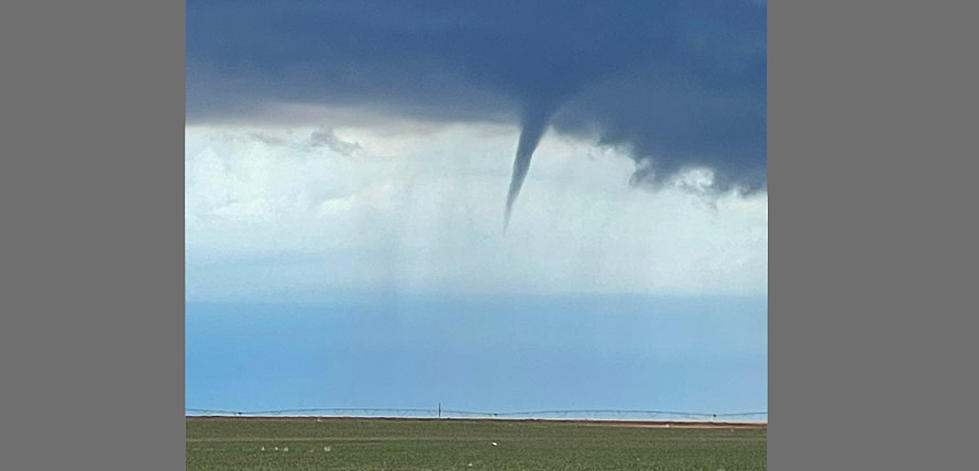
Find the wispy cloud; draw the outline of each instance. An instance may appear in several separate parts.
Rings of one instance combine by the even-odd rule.
[[[634,190],[626,182],[633,168],[627,155],[578,139],[553,136],[540,142],[533,185],[529,187],[506,237],[499,232],[499,196],[511,177],[509,162],[496,158],[494,150],[516,139],[518,128],[498,125],[452,125],[428,133],[391,135],[371,128],[339,128],[332,131],[337,140],[364,144],[355,160],[310,144],[318,128],[277,130],[273,140],[252,137],[248,128],[189,127],[187,131],[187,274],[189,299],[276,299],[287,293],[291,298],[324,296],[337,291],[408,292],[575,293],[760,294],[766,287],[767,203],[763,193],[749,198],[713,195],[714,207],[679,186],[696,184],[706,176],[688,172],[656,194]]]

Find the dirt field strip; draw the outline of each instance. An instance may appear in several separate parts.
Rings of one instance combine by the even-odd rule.
[[[365,420],[374,421],[415,422],[472,423],[490,423],[532,425],[549,425],[556,424],[625,427],[653,428],[702,429],[729,429],[733,428],[744,429],[767,429],[767,422],[741,422],[727,421],[723,422],[701,421],[624,420],[606,419],[512,419],[490,418],[420,418],[329,416],[318,417],[314,416],[190,416],[195,420],[223,420],[294,421],[332,422],[357,421]]]

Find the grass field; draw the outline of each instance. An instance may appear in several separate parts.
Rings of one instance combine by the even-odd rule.
[[[506,470],[609,470],[613,469],[737,471],[766,469],[767,431],[763,428],[661,428],[600,425],[546,421],[442,420],[329,419],[188,418],[186,422],[186,464],[188,470],[388,470],[456,470],[479,469]]]

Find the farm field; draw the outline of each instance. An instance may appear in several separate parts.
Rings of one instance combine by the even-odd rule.
[[[674,425],[669,428],[643,423],[578,422],[517,420],[513,421],[446,419],[440,420],[317,418],[220,418],[188,417],[186,421],[186,469],[191,470],[463,470],[471,469],[516,470],[685,470],[729,471],[766,469],[767,431],[765,427],[712,426],[691,428]]]

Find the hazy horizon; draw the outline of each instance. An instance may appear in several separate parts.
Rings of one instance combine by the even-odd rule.
[[[460,299],[406,298],[376,301],[358,298],[317,305],[280,305],[187,304],[187,376],[186,407],[246,411],[326,407],[434,408],[440,401],[444,408],[499,412],[551,409],[630,409],[729,413],[767,410],[767,315],[764,297],[684,297],[541,296],[512,299]]]

